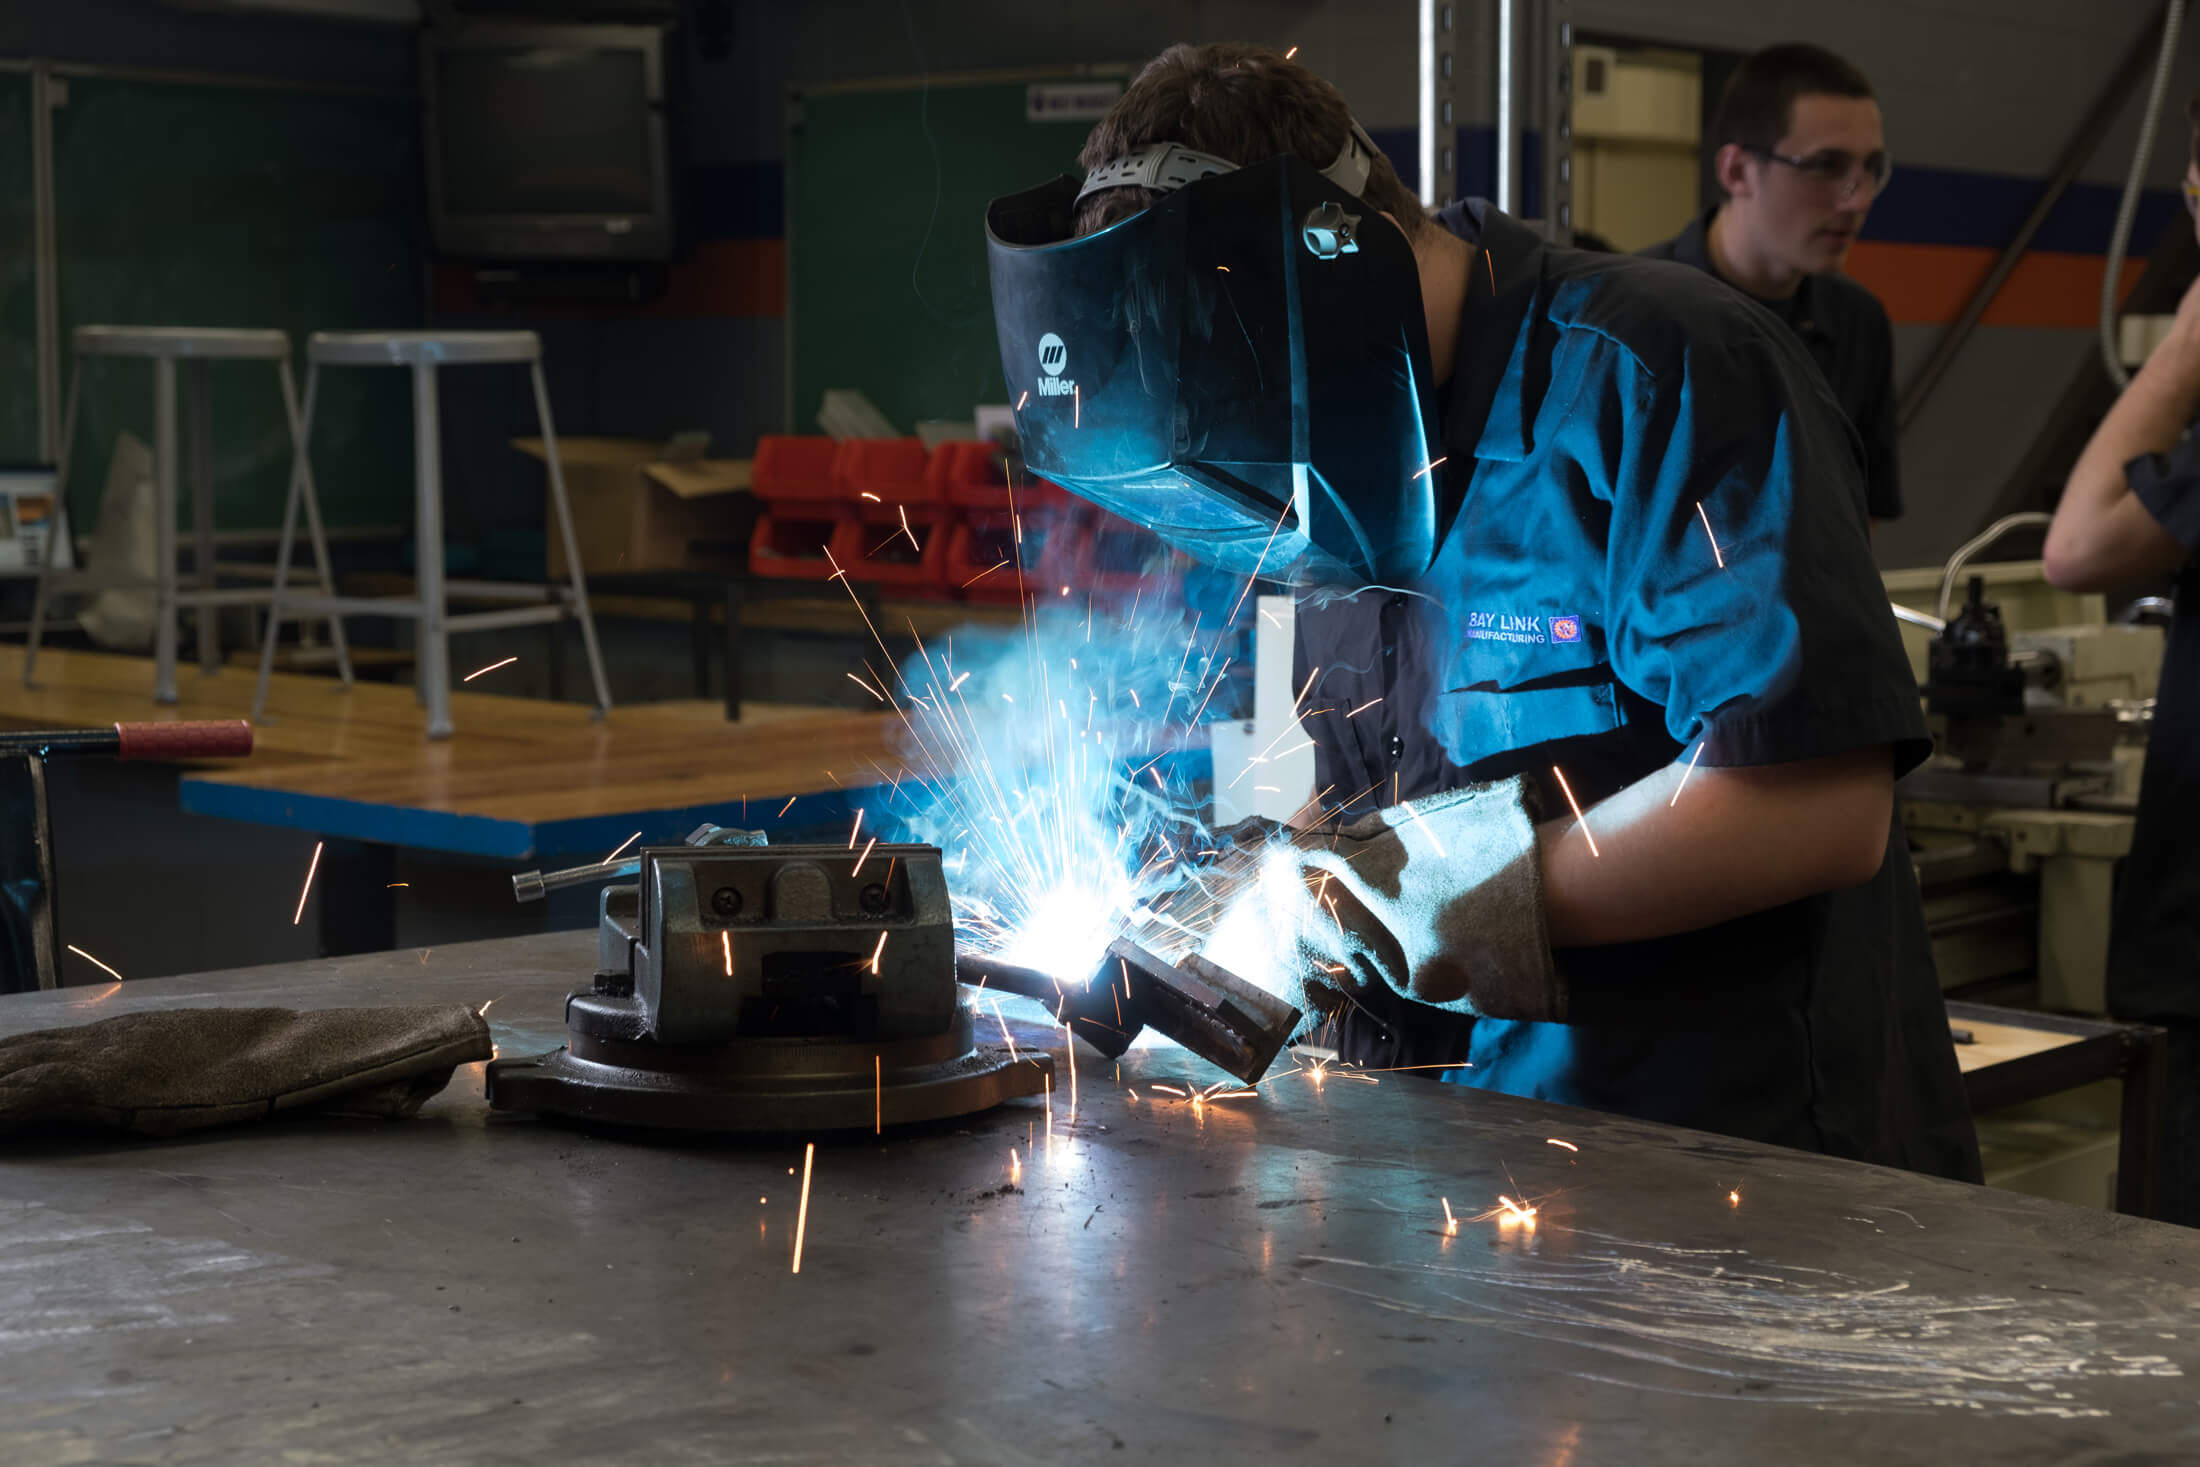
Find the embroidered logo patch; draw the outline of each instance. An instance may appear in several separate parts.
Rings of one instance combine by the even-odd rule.
[[[1570,644],[1583,642],[1585,633],[1582,619],[1577,615],[1526,615],[1501,612],[1469,611],[1463,635],[1469,639],[1527,644]]]

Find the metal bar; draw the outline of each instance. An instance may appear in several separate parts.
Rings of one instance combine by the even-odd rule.
[[[318,583],[323,594],[333,596],[337,590],[327,532],[321,518],[307,439],[307,423],[297,401],[291,363],[287,354],[277,362],[280,389],[293,442],[293,466],[294,488],[305,510],[309,538],[314,551]],[[341,681],[348,688],[355,682],[345,632],[340,617],[330,617],[329,630]]]
[[[58,289],[58,252],[56,247],[52,119],[57,90],[48,63],[34,62],[31,66],[31,129],[35,340],[40,460],[58,463],[66,452],[55,417],[55,389],[60,377],[60,343]]]
[[[553,605],[508,608],[492,611],[447,614],[443,619],[443,624],[449,632],[476,631],[538,625],[563,621],[573,614],[566,607]]]
[[[2157,7],[2080,121],[2027,216],[1955,318],[1944,329],[1903,389],[1897,412],[1898,432],[1910,426],[2053,210],[2129,99],[2137,77],[2154,55],[2166,5]]]
[[[318,392],[319,366],[310,365],[308,373],[303,405],[292,422],[293,462],[267,616],[252,709],[253,720],[263,719],[273,671],[274,658],[284,612],[290,603],[287,585],[301,495],[300,469],[307,450]],[[287,360],[282,365],[287,410],[290,405],[290,379]]]
[[[1497,65],[1496,204],[1500,210],[1517,218],[1519,214],[1517,184],[1514,177],[1518,139],[1516,9],[1521,0],[1497,0]]]
[[[156,559],[155,700],[167,704],[177,703],[176,662],[178,647],[177,604],[177,482],[176,361],[163,355],[154,360],[156,504]]]
[[[606,672],[588,602],[582,558],[573,523],[544,372],[539,358],[529,365],[529,369],[557,523],[567,559],[574,614],[578,617],[595,696],[595,708],[598,718],[608,713],[612,705]]]
[[[436,739],[449,738],[453,730],[450,712],[450,667],[444,585],[445,556],[441,495],[439,412],[436,366],[427,360],[412,363],[416,494],[416,575],[421,611],[417,638],[416,685],[428,711],[428,737]]]
[[[194,527],[194,580],[200,593],[211,593],[215,586],[213,533],[215,516],[212,454],[209,362],[203,358],[195,358],[186,363],[191,443],[191,486]],[[195,618],[195,634],[202,675],[215,675],[221,663],[219,616],[202,614]],[[220,604],[200,599],[187,602],[179,595],[179,603],[211,608]]]
[[[282,600],[282,609],[286,619],[296,619],[298,613],[325,614],[332,612],[363,615],[380,615],[398,618],[419,619],[426,615],[425,603],[414,597],[379,597],[298,595],[286,593]]]

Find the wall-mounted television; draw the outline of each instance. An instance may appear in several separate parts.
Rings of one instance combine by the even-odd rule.
[[[665,29],[649,26],[477,23],[423,34],[422,65],[429,214],[435,246],[445,256],[482,261],[650,262],[668,260],[675,250],[664,83]]]

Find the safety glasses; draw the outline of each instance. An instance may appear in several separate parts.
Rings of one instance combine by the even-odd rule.
[[[1842,149],[1826,149],[1801,157],[1785,155],[1767,148],[1747,147],[1745,151],[1792,169],[1812,188],[1840,202],[1845,202],[1862,190],[1874,195],[1884,189],[1891,177],[1893,163],[1886,151],[1876,151],[1860,158]]]

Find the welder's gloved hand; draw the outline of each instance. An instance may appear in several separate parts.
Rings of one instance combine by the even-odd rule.
[[[492,1057],[487,1023],[468,1005],[441,1004],[301,1011],[276,1008],[193,1008],[126,1014],[79,1026],[36,1031],[0,1040],[0,1134],[86,1130],[160,1137],[297,1109],[388,1118],[409,1116],[447,1084],[456,1065]]]
[[[1313,899],[1299,928],[1311,1006],[1332,1013],[1343,1000],[1314,991],[1317,985],[1343,996],[1386,1023],[1391,994],[1448,1010],[1492,1018],[1563,1022],[1567,1012],[1567,990],[1551,954],[1536,844],[1534,787],[1519,778],[1472,786],[1378,811],[1345,828],[1335,840],[1305,836],[1296,863]]]

